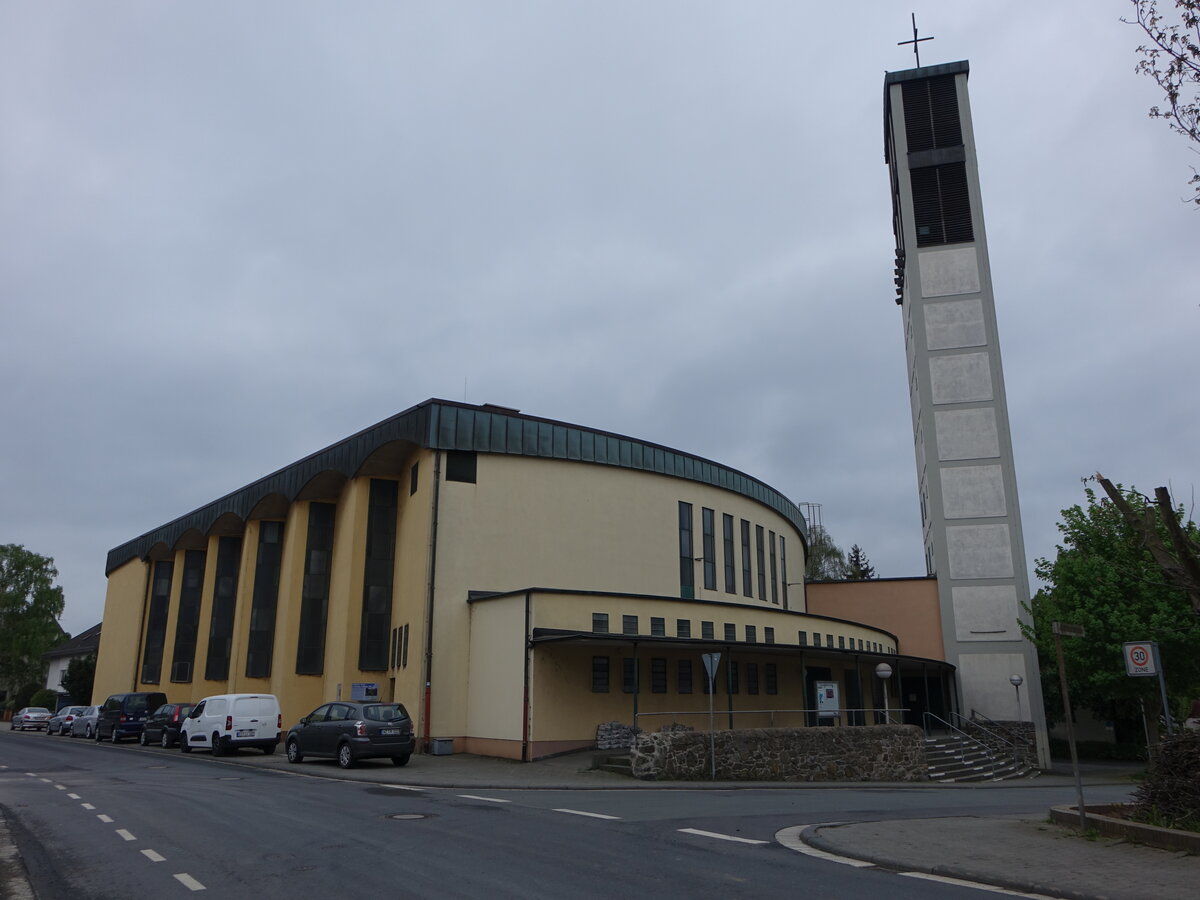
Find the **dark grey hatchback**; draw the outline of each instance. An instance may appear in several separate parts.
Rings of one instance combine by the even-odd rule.
[[[286,739],[286,751],[289,762],[300,763],[306,756],[335,758],[341,768],[349,768],[362,758],[390,758],[395,765],[402,766],[408,763],[414,748],[413,722],[402,704],[337,701],[321,705],[289,730]]]

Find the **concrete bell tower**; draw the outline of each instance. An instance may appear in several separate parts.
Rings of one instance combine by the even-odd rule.
[[[1036,651],[1018,629],[1029,590],[1010,431],[967,86],[969,65],[961,61],[888,73],[885,78],[885,158],[889,167],[896,246],[896,301],[902,308],[927,572],[937,576],[945,659],[957,666],[962,714],[977,711],[995,720],[1033,719],[1041,766],[1050,765]],[[1015,692],[1011,678],[1017,674],[1024,682]]]

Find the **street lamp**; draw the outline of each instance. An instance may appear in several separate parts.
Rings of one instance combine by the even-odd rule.
[[[1017,722],[1023,721],[1021,712],[1020,691],[1019,692],[1020,687],[1023,683],[1023,677],[1018,674],[1012,674],[1009,679],[1010,683],[1015,687],[1018,712]]]
[[[892,667],[886,663],[879,663],[875,669],[875,673],[880,679],[883,686],[885,706],[885,724],[890,724],[890,714],[888,708],[888,681],[892,674]]]

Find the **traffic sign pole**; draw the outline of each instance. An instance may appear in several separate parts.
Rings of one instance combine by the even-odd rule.
[[[1084,636],[1084,627],[1066,623],[1052,622],[1052,631],[1054,635],[1057,660],[1071,760],[1076,787],[1077,803],[1081,833],[1087,830],[1086,812],[1084,804],[1081,777],[1074,733],[1073,720],[1069,696],[1061,639],[1063,634],[1070,636]]]

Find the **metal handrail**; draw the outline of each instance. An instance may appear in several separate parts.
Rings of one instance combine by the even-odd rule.
[[[930,720],[939,722],[951,731],[956,733],[982,750],[988,759],[991,767],[990,776],[992,780],[996,780],[997,768],[995,756],[991,748],[966,732],[949,722],[929,712],[924,712],[923,717],[924,732],[929,735],[931,731],[929,724]]]
[[[769,714],[769,724],[761,727],[774,727],[775,714],[791,714],[816,715],[820,718],[833,719],[840,725],[848,713],[862,714],[865,726],[847,726],[851,727],[865,727],[868,713],[877,718],[881,717],[886,720],[884,724],[903,724],[903,714],[910,711],[908,708],[838,708],[836,716],[820,716],[821,710],[817,709],[754,709],[716,710],[715,715],[728,717],[731,713],[735,716]],[[708,717],[708,712],[704,710],[678,710],[676,711],[640,711],[634,715],[634,726],[638,727],[638,720],[642,718],[656,717],[672,717],[672,724],[677,724],[680,718]]]
[[[951,717],[956,717],[966,723],[982,731],[990,737],[1008,746],[1015,752],[1020,752],[1022,749],[1019,745],[981,724],[973,717],[978,716],[985,719],[993,725],[998,726],[996,722],[972,709],[972,717],[968,718],[955,711],[950,712]]]

